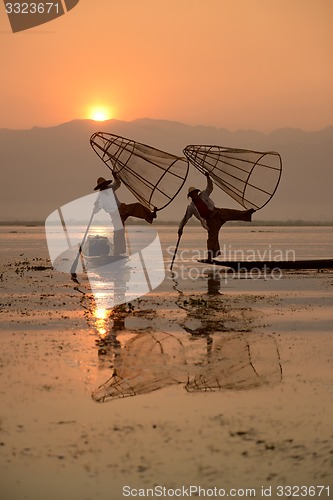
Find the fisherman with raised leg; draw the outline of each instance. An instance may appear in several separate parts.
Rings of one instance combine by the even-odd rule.
[[[95,213],[98,213],[102,208],[110,215],[114,229],[114,254],[117,255],[122,254],[126,252],[126,244],[124,224],[128,217],[133,217],[145,220],[151,224],[157,216],[157,208],[151,211],[139,202],[129,204],[121,203],[118,198],[115,192],[121,185],[121,181],[115,172],[113,172],[114,181],[99,177],[97,180],[97,184],[94,189],[99,191],[99,194],[95,202]]]
[[[213,184],[208,172],[206,173],[207,181],[206,189],[201,191],[193,186],[188,189],[188,196],[192,201],[188,206],[185,214],[179,225],[178,233],[179,239],[182,234],[184,226],[193,215],[199,220],[208,233],[207,246],[208,253],[207,258],[207,262],[213,262],[213,259],[220,255],[219,232],[223,224],[229,221],[246,221],[251,222],[254,209],[243,210],[239,210],[223,208],[217,208],[210,196],[213,190]]]

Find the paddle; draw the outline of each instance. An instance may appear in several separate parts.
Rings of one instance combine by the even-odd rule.
[[[93,210],[84,235],[82,240],[79,246],[79,249],[76,257],[71,267],[70,271],[72,279],[76,279],[77,278],[76,271],[75,273],[78,263],[78,261],[80,257],[82,250],[82,248],[85,242],[91,223],[94,216],[95,210]]]
[[[174,253],[171,264],[170,269],[171,270],[172,270],[174,261],[175,259],[178,248],[180,242],[181,236],[182,233],[178,235],[178,238]]]

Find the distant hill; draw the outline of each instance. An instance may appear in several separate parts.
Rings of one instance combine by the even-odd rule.
[[[89,140],[91,134],[97,131],[104,131],[124,136],[176,154],[181,154],[184,147],[189,144],[206,144],[263,150],[274,150],[279,152],[283,160],[283,172],[280,185],[273,199],[255,217],[262,220],[332,220],[333,212],[332,194],[333,176],[333,126],[312,133],[296,129],[280,129],[268,134],[252,130],[240,130],[232,132],[226,129],[207,126],[191,126],[176,122],[147,119],[141,119],[130,122],[115,120],[100,122],[88,120],[78,120],[47,128],[34,127],[28,130],[18,130],[0,129],[0,162],[2,178],[0,190],[1,220],[43,220],[57,207],[74,199],[92,192],[97,176],[109,177],[110,172],[90,147]],[[179,220],[187,204],[186,194],[188,185],[205,186],[205,178],[192,167],[186,185],[172,204],[159,214],[160,220]],[[236,207],[234,201],[217,188],[212,193],[217,206]],[[122,186],[119,197],[124,201],[133,201],[132,195]]]

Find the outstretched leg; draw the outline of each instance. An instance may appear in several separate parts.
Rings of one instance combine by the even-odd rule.
[[[222,222],[221,225],[228,221],[244,221],[251,222],[252,218],[252,214],[256,211],[254,209],[242,210],[229,209],[221,208],[216,208],[216,211],[219,218]]]
[[[213,213],[211,217],[207,220],[208,230],[207,248],[208,252],[208,260],[211,260],[219,255],[220,255],[219,232],[223,224],[228,221],[236,221],[241,220],[250,222],[252,218],[252,214],[256,211],[254,209],[244,210],[239,210],[219,208],[215,208]]]
[[[152,213],[148,208],[143,205],[139,203],[126,204],[122,203],[119,208],[119,212],[123,223],[125,222],[128,217],[133,217],[145,220],[151,224],[156,217],[156,208]]]

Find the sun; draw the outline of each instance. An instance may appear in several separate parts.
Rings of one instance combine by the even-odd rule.
[[[109,109],[105,106],[97,106],[99,107],[95,107],[91,108],[90,114],[90,118],[95,121],[105,121],[111,119],[111,114]]]

